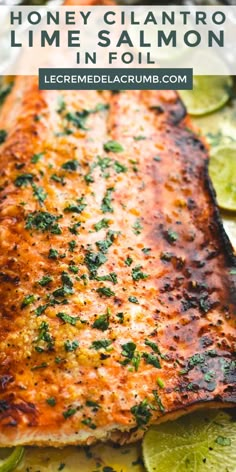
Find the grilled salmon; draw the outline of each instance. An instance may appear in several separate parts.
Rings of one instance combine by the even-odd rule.
[[[208,157],[205,145],[196,133],[176,91],[131,91],[127,92],[89,91],[39,91],[36,77],[18,77],[0,115],[0,279],[0,445],[5,446],[20,444],[45,445],[90,444],[98,440],[132,441],[142,436],[148,426],[203,407],[231,407],[236,403],[235,272],[235,255],[222,225],[208,173]]]

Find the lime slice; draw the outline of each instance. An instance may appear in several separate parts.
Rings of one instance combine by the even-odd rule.
[[[233,85],[233,79],[229,76],[195,76],[193,79],[193,90],[186,90],[178,91],[181,97],[186,106],[187,110],[191,115],[198,116],[208,114],[217,110],[224,106],[230,97]]]
[[[211,150],[211,156],[209,166],[209,171],[217,196],[217,200],[220,207],[227,210],[236,211],[236,145],[225,145]]]
[[[24,447],[18,446],[13,450],[13,452],[2,462],[1,460],[0,465],[0,472],[13,472],[21,461],[23,457],[24,453]]]
[[[145,465],[148,472],[235,472],[236,468],[236,422],[232,422],[230,416],[222,411],[214,411],[204,412],[202,411],[185,416],[173,422],[168,422],[155,427],[150,428],[146,434],[143,441],[143,456]]]

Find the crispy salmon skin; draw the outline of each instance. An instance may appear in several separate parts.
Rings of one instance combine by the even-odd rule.
[[[175,92],[135,91],[116,93],[92,91],[60,92],[38,90],[36,78],[19,77],[3,108],[0,118],[1,140],[0,180],[1,192],[0,221],[0,298],[0,444],[7,447],[16,444],[50,445],[85,444],[110,438],[117,441],[130,440],[140,437],[147,426],[204,406],[233,406],[236,400],[235,337],[235,260],[231,246],[223,230],[207,171],[207,152],[202,142],[192,130],[184,108]]]

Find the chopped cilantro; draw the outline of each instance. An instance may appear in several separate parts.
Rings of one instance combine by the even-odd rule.
[[[31,161],[31,162],[35,164],[43,157],[44,153],[42,151],[41,153],[35,154],[32,156]]]
[[[71,264],[68,266],[68,268],[72,273],[77,274],[79,272],[79,268],[75,265]]]
[[[162,252],[160,255],[160,259],[167,262],[171,261],[171,260],[173,256],[173,254],[169,252]]]
[[[10,82],[12,83],[2,85],[0,91],[0,105],[2,105],[4,103],[5,99],[10,92],[12,88],[13,84],[13,82]]]
[[[100,111],[109,109],[109,105],[105,104],[98,104],[94,109],[88,110],[85,109],[79,112],[75,112],[75,113],[70,112],[65,115],[66,119],[71,122],[78,128],[83,130],[87,130],[86,125],[85,127],[86,121],[86,120],[90,114],[99,112]]]
[[[51,398],[47,398],[46,401],[48,404],[48,405],[52,406],[52,407],[56,405],[56,401],[55,397],[49,397]]]
[[[78,348],[79,344],[77,340],[73,341],[71,341],[67,340],[66,342],[65,340],[64,347],[67,352],[71,352],[76,350]]]
[[[100,276],[96,276],[96,280],[99,281],[109,281],[113,283],[113,284],[117,284],[117,274],[113,272],[110,273],[106,275]]]
[[[25,296],[21,304],[21,309],[22,309],[27,306],[31,304],[35,301],[35,296],[32,294]]]
[[[103,253],[107,253],[109,248],[112,244],[113,242],[110,238],[106,239],[102,241],[98,241],[97,240],[96,245],[101,252]]]
[[[94,348],[96,350],[105,349],[111,345],[113,341],[105,339],[99,339],[101,340],[93,341],[91,347],[92,348]]]
[[[70,252],[74,252],[74,250],[77,245],[76,241],[74,240],[70,241],[69,240],[68,247],[69,245],[69,250]]]
[[[105,157],[103,158],[99,156],[97,156],[97,158],[98,160],[96,165],[100,167],[102,171],[104,171],[111,166],[112,162],[112,161],[109,157]]]
[[[84,199],[83,197],[79,199],[78,198],[77,203],[68,204],[64,209],[64,212],[78,213],[79,215],[84,210],[87,205],[84,201]]]
[[[50,248],[48,256],[49,259],[57,259],[57,258],[59,255],[58,251],[56,249]]]
[[[47,194],[44,190],[43,187],[39,186],[38,186],[34,183],[32,183],[33,193],[34,197],[39,201],[40,205],[42,205],[46,199],[47,198]]]
[[[68,274],[66,273],[68,272],[63,272],[61,276],[62,284],[63,284],[62,287],[61,287],[57,289],[53,292],[53,296],[57,298],[59,297],[63,297],[74,293],[73,288],[73,284],[72,280]]]
[[[78,161],[75,159],[67,161],[61,165],[62,169],[67,170],[72,172],[76,171],[79,165]]]
[[[156,355],[148,353],[143,353],[142,356],[145,359],[146,363],[152,365],[157,368],[160,369],[161,367],[159,359]]]
[[[157,379],[157,383],[159,387],[163,389],[165,386],[165,384],[163,380],[159,377]]]
[[[59,176],[56,174],[52,174],[50,178],[52,179],[50,180],[56,181],[54,182],[61,183],[63,185],[65,185],[65,182],[64,177]]]
[[[24,173],[26,174],[21,174],[17,177],[16,178],[14,182],[15,186],[20,187],[25,187],[30,184],[32,183],[34,177],[33,174],[29,173]]]
[[[121,355],[125,357],[125,360],[120,362],[122,365],[126,365],[130,363],[131,362],[135,369],[135,371],[137,371],[140,363],[141,357],[142,356],[138,353],[135,353],[136,349],[136,344],[132,342],[129,342],[122,345],[122,350]]]
[[[165,234],[166,240],[171,244],[175,243],[178,239],[178,234],[176,232],[169,229]]]
[[[80,422],[87,426],[91,429],[94,429],[92,430],[96,429],[96,425],[93,423],[91,418],[87,418],[83,420]]]
[[[107,232],[106,239],[101,241],[97,241],[96,244],[99,250],[103,253],[107,253],[107,252],[109,248],[113,243],[117,234],[119,234],[116,232],[111,230]]]
[[[131,303],[138,304],[139,304],[139,302],[137,298],[138,297],[132,296],[131,295],[128,299]]]
[[[153,390],[153,394],[157,404],[160,410],[160,411],[164,413],[165,412],[165,408],[158,394],[157,390]]]
[[[132,269],[132,277],[134,281],[144,280],[148,278],[148,275],[141,271],[141,265],[139,265],[137,266]]]
[[[141,234],[141,232],[143,228],[141,224],[140,219],[137,219],[134,224],[133,227],[133,231],[135,235],[137,235]]]
[[[118,142],[114,140],[110,140],[104,144],[104,150],[109,152],[110,151],[116,153],[118,153],[124,151],[124,149],[122,145]]]
[[[141,354],[139,353],[138,353],[134,355],[132,359],[132,364],[134,367],[135,371],[138,371],[139,366],[141,358]]]
[[[129,256],[124,260],[126,261],[124,261],[127,266],[131,266],[132,262],[133,264],[133,259]]]
[[[103,254],[100,252],[96,252],[88,251],[85,257],[84,261],[90,273],[91,278],[92,277],[95,277],[97,273],[97,269],[107,261],[107,257]]]
[[[147,400],[144,400],[138,404],[133,406],[130,411],[132,411],[131,412],[135,418],[138,427],[143,426],[147,424],[150,420],[152,415],[150,410],[150,406]]]
[[[91,400],[87,400],[86,402],[86,406],[87,406],[93,409],[93,411],[98,411],[98,410],[100,407],[98,403]]]
[[[95,231],[99,231],[104,228],[107,228],[109,225],[109,220],[105,218],[103,218],[103,219],[98,222],[99,223],[94,224],[94,227]]]
[[[108,287],[101,287],[96,290],[97,292],[100,296],[109,297],[113,296],[116,294]]]
[[[91,172],[88,172],[88,173],[84,175],[84,179],[86,183],[93,183],[94,181],[94,179]]]
[[[122,347],[122,351],[121,354],[125,357],[132,359],[133,356],[136,349],[136,344],[132,342],[127,342],[129,343],[126,343],[121,346]]]
[[[71,233],[75,235],[79,234],[78,233],[78,229],[81,225],[81,223],[80,222],[76,222],[78,223],[74,223],[71,227],[68,228]]]
[[[49,324],[44,321],[40,324],[39,329],[39,334],[37,339],[36,342],[44,341],[47,345],[47,347],[49,351],[53,349],[54,345],[54,341],[52,336],[50,335],[49,330]],[[42,348],[38,348],[42,351],[40,352],[44,352]],[[37,351],[37,348],[36,349]]]
[[[44,232],[48,231],[53,234],[61,234],[61,230],[57,222],[60,217],[51,214],[47,212],[36,211],[31,213],[27,214],[26,229],[35,229],[39,231]]]
[[[114,164],[114,169],[116,173],[125,173],[127,171],[127,167],[117,161],[115,161]]]
[[[48,285],[53,279],[51,276],[43,276],[38,282],[38,284],[42,286],[43,287]]]
[[[148,255],[150,253],[151,249],[152,248],[142,248],[142,252],[146,255]]]
[[[56,316],[61,319],[64,323],[68,323],[74,326],[75,326],[78,319],[78,317],[73,317],[69,315],[68,314],[63,312],[59,312]]]
[[[77,411],[77,409],[75,408],[68,408],[67,410],[63,412],[63,415],[65,419],[66,419],[74,415]]]
[[[114,187],[111,187],[107,189],[104,197],[102,200],[102,202],[101,209],[103,213],[111,213],[114,211],[111,205],[112,203],[112,192],[114,192]]]
[[[4,143],[7,137],[7,132],[5,130],[1,129],[0,130],[0,144]]]
[[[160,355],[160,351],[159,348],[156,343],[153,342],[148,339],[145,339],[145,345],[146,345],[152,348],[152,350]]]
[[[189,358],[188,362],[188,366],[191,368],[192,368],[197,365],[201,364],[205,362],[205,354],[203,353],[197,353],[195,354]]]
[[[56,111],[60,114],[61,113],[64,111],[65,111],[66,107],[65,99],[64,99],[63,95],[59,95],[57,99],[58,107]]]
[[[118,318],[121,324],[123,324],[124,320],[124,313],[122,312],[117,313],[116,315]]]
[[[35,313],[36,316],[39,316],[44,313],[47,308],[48,308],[49,304],[44,304],[46,305],[41,305],[36,308]]]
[[[65,117],[65,118],[79,129],[85,130],[85,132],[88,128],[87,129],[85,125],[86,119],[88,117],[89,113],[85,110],[84,111],[72,113],[72,112],[67,113]]]
[[[97,318],[96,319],[92,325],[92,328],[94,328],[98,329],[102,331],[106,331],[109,327],[109,313],[107,310],[107,313],[102,315],[101,315]]]

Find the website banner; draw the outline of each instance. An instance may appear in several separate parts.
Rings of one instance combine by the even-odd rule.
[[[195,75],[219,75],[236,74],[236,50],[234,46],[236,19],[236,6],[186,6],[182,7],[172,6],[110,6],[54,6],[48,7],[28,6],[1,7],[0,24],[0,51],[1,74],[38,75],[38,68],[57,68],[61,66],[69,68],[192,68]]]

